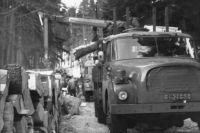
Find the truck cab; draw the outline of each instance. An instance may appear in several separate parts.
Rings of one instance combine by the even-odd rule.
[[[188,34],[172,32],[147,32],[143,30],[139,31],[140,30],[134,31],[135,30],[115,35],[109,37],[106,42],[100,45],[99,55],[99,64],[94,67],[93,75],[95,94],[95,113],[100,123],[107,123],[110,128],[111,133],[126,133],[128,128],[133,128],[138,123],[143,122],[153,126],[158,126],[164,130],[172,125],[179,126],[183,126],[183,120],[190,117],[194,121],[200,124],[200,77],[200,64],[196,46],[193,41],[192,37]]]

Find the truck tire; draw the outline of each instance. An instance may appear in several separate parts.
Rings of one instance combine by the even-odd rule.
[[[99,123],[106,124],[106,115],[103,111],[103,106],[101,105],[100,104],[97,108],[97,118]]]
[[[95,90],[94,93],[94,107],[95,113],[95,117],[97,117],[97,99],[98,101],[97,95]]]
[[[86,102],[90,101],[90,93],[87,91],[85,91],[85,101],[88,101]]]
[[[127,133],[126,125],[124,119],[121,115],[112,114],[108,113],[109,124],[108,122],[107,124],[110,130],[110,133]]]

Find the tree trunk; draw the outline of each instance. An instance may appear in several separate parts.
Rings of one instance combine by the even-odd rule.
[[[15,52],[15,12],[13,11],[11,15],[11,26],[10,24],[11,28],[10,26],[11,36],[11,62],[12,64],[15,63],[15,55],[16,57]]]
[[[16,60],[18,61],[16,61],[19,65],[23,66],[23,60],[22,49],[21,51],[22,47],[22,37],[20,36],[22,36],[21,32],[22,34],[21,29],[22,24],[21,19],[21,12],[20,14],[20,23],[19,21],[20,25],[18,31],[18,36],[17,41],[18,39],[17,50],[17,59]]]
[[[9,44],[7,44],[7,59],[6,63],[8,64],[13,63],[13,58],[12,60],[13,55],[12,57],[13,49],[13,43],[12,45],[13,41],[14,32],[13,34],[14,20],[14,11],[12,11],[11,14],[10,19],[9,34],[10,38],[9,36],[10,41],[9,39]],[[10,10],[12,10],[11,8]]]

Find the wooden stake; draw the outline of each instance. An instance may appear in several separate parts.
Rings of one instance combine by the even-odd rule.
[[[165,20],[166,32],[169,32],[169,19],[168,14],[169,16],[168,7],[165,7]]]
[[[156,31],[156,7],[153,7],[152,13],[153,13],[152,19],[153,21],[153,31]]]

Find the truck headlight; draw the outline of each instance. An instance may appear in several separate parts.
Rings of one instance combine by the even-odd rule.
[[[127,92],[125,91],[120,91],[118,94],[118,96],[120,100],[126,100],[128,96]]]

